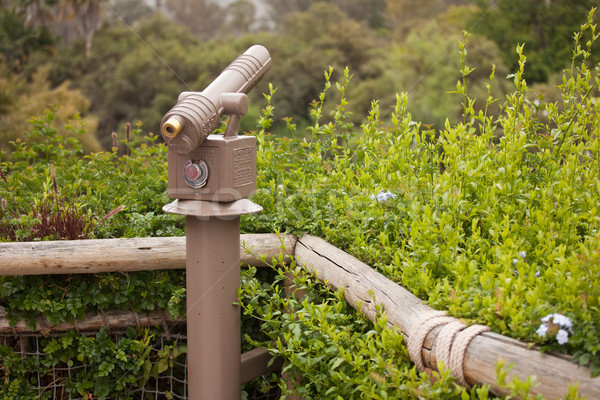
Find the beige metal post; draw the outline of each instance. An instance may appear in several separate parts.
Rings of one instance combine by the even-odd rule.
[[[224,203],[188,200],[177,200],[163,207],[164,211],[175,214],[186,215],[186,262],[188,377],[188,398],[192,400],[239,400],[241,395],[240,378],[240,357],[241,353],[240,312],[239,307],[234,305],[237,300],[237,290],[240,284],[240,215],[262,211],[261,207],[247,199],[242,199],[231,203]]]
[[[239,240],[239,216],[232,220],[220,220],[214,217],[204,221],[194,216],[187,216],[186,238],[187,254],[186,266],[188,351],[189,399],[240,399],[240,356],[241,352],[240,337],[240,309],[234,305],[237,299],[237,290],[240,284]]]

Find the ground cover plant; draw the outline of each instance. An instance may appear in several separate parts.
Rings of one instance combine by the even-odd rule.
[[[593,374],[600,372],[600,233],[600,102],[598,94],[599,66],[588,61],[597,34],[590,18],[576,38],[571,67],[563,73],[560,102],[549,102],[542,93],[532,92],[523,78],[527,60],[522,47],[518,47],[519,69],[508,77],[515,90],[502,100],[491,97],[492,87],[505,76],[490,76],[487,98],[479,108],[469,96],[468,34],[460,47],[463,77],[453,91],[463,107],[462,122],[432,127],[413,120],[407,109],[408,95],[398,94],[393,109],[381,109],[376,101],[360,126],[350,123],[347,89],[352,83],[351,70],[326,70],[324,89],[312,106],[313,125],[300,132],[288,118],[288,137],[269,135],[269,128],[277,116],[277,88],[271,88],[256,132],[258,143],[258,191],[252,200],[264,207],[263,213],[242,217],[243,232],[310,232],[349,252],[416,294],[434,308],[447,310],[451,315],[490,326],[493,331],[573,356],[575,362],[589,366]],[[493,397],[487,387],[457,388],[448,372],[436,373],[435,379],[417,372],[409,361],[399,332],[387,329],[384,312],[373,325],[345,303],[341,293],[332,293],[293,263],[288,267],[279,261],[268,274],[252,268],[244,269],[240,297],[245,323],[244,348],[262,345],[286,359],[285,369],[298,377],[293,388],[280,381],[283,392],[297,392],[309,399],[409,398],[484,399]],[[83,156],[76,134],[67,140],[55,131],[51,112],[33,120],[28,140],[13,142],[14,150],[0,159],[1,240],[18,240],[183,235],[182,219],[162,213],[166,198],[166,150],[151,137],[136,142],[135,128],[112,151]],[[141,312],[160,307],[181,315],[185,298],[183,271],[96,275],[87,277],[1,277],[0,302],[12,318],[34,319],[41,313],[57,323],[82,316],[85,312],[127,307]],[[0,398],[33,398],[24,368],[3,347]],[[139,358],[147,333],[130,334],[129,341],[114,346],[121,356],[111,368],[140,371],[138,381],[124,373],[129,385],[143,382],[149,364]],[[54,363],[76,361],[82,338],[46,343]],[[73,396],[106,395],[107,389],[88,382],[73,382]],[[538,383],[533,377],[524,382],[503,382],[513,395],[531,399],[530,388]],[[128,398],[117,382],[104,382],[113,396]],[[284,279],[292,277],[292,294],[284,291]],[[487,112],[492,104],[500,110],[496,115]],[[576,398],[576,388],[572,388],[568,398]],[[71,130],[86,129],[75,122]],[[108,343],[101,334],[95,342]],[[38,364],[29,370],[48,368]]]
[[[590,50],[597,35],[593,24],[586,24],[576,38],[572,67],[562,76],[562,103],[547,102],[542,93],[532,93],[523,78],[526,62],[522,47],[517,48],[521,68],[509,77],[516,91],[501,101],[500,115],[487,115],[486,109],[498,100],[488,96],[482,111],[475,111],[463,78],[457,85],[456,93],[464,104],[463,123],[438,129],[416,123],[406,111],[407,97],[399,94],[391,116],[375,102],[358,138],[348,122],[346,91],[348,72],[335,85],[342,98],[331,116],[322,116],[322,107],[329,92],[331,72],[326,73],[326,89],[313,107],[314,123],[307,138],[270,140],[259,134],[262,187],[254,199],[265,207],[264,213],[247,218],[253,229],[268,231],[279,229],[300,233],[304,231],[320,236],[364,261],[407,288],[435,308],[448,310],[452,315],[490,326],[493,331],[574,356],[574,361],[590,366],[593,375],[600,373],[599,303],[600,253],[599,246],[600,154],[598,102],[598,66],[589,63]],[[329,357],[321,352],[312,360],[290,356],[296,353],[304,354],[316,344],[328,350],[336,338],[314,320],[322,321],[311,303],[302,303],[301,311],[314,319],[308,322],[289,315],[273,318],[274,310],[288,307],[285,299],[271,296],[266,311],[249,310],[261,316],[273,330],[286,332],[319,330],[319,340],[299,335],[283,342],[276,352],[288,351],[295,369],[316,372],[315,362],[331,361],[318,377],[337,375],[328,371],[347,361],[338,346]],[[373,365],[353,380],[357,392],[374,384],[369,371],[380,371]],[[314,399],[324,394],[315,385],[316,378],[309,379],[301,389]],[[465,63],[466,47],[461,43],[464,78],[472,71]],[[388,367],[383,374],[386,388],[393,376]],[[365,394],[346,393],[341,398],[359,398]],[[370,397],[385,396],[368,391]],[[334,380],[329,387],[341,387]],[[363,362],[354,360],[353,367]]]

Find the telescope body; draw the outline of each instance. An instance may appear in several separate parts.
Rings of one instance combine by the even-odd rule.
[[[264,46],[256,45],[251,47],[225,68],[221,74],[201,92],[182,92],[175,106],[164,115],[161,124],[161,134],[168,147],[168,194],[170,198],[204,200],[227,202],[249,197],[256,191],[256,138],[252,136],[238,136],[240,118],[248,111],[247,93],[257,84],[270,66],[271,60],[268,50]],[[219,126],[221,115],[230,115],[227,127],[223,135],[210,135]]]

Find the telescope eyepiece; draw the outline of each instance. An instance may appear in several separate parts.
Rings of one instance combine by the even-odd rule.
[[[182,121],[178,118],[176,116],[172,116],[163,124],[162,129],[162,134],[169,138],[173,138],[178,135],[181,131],[183,127]]]

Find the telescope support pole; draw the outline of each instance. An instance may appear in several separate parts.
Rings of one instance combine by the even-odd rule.
[[[239,215],[231,220],[223,220],[213,217],[203,220],[195,216],[186,216],[186,239],[187,332],[188,362],[188,390],[190,400],[207,399],[239,400],[241,396],[240,379],[240,359],[241,349],[240,312],[239,307],[234,305],[237,300],[237,290],[240,284],[240,259],[239,255],[240,239]]]
[[[241,327],[239,306],[233,305],[238,301],[237,292],[240,282],[240,215],[259,212],[263,209],[246,198],[229,203],[224,203],[190,200],[176,200],[162,208],[166,212],[186,216],[186,288],[188,368],[187,375],[189,400],[239,400],[241,396]]]

